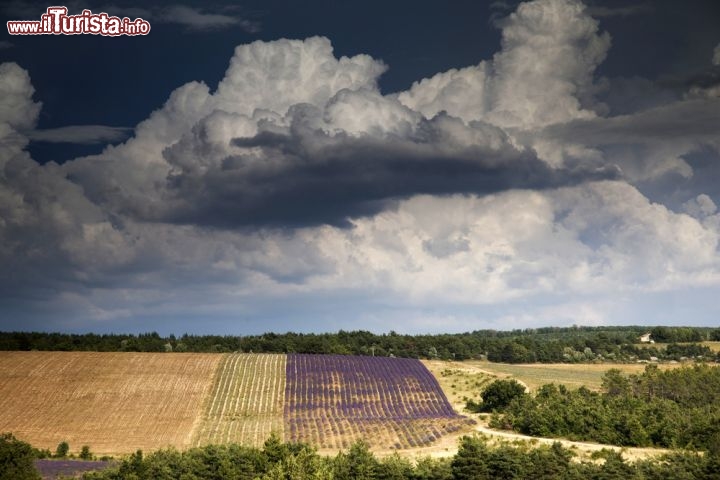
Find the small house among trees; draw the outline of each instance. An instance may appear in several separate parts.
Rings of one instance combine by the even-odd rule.
[[[655,343],[653,339],[651,337],[651,333],[647,333],[639,337],[641,338],[639,339],[641,343],[651,343],[651,344]]]

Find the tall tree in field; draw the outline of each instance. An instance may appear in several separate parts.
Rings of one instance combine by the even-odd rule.
[[[513,399],[525,396],[525,387],[513,379],[508,380],[497,380],[486,387],[482,394],[483,401],[481,408],[483,412],[501,411],[505,409]]]
[[[631,391],[630,383],[627,377],[623,376],[621,370],[617,369],[609,369],[602,378],[602,387],[609,396],[616,397],[629,395]]]
[[[58,458],[63,458],[67,457],[69,450],[69,444],[65,441],[59,443],[56,449],[55,457]]]
[[[79,458],[85,460],[92,460],[93,456],[90,450],[90,446],[84,445],[81,449],[81,453],[79,454]]]

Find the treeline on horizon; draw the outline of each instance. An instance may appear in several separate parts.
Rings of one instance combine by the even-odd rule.
[[[708,340],[720,341],[720,328],[698,327],[670,327],[614,326],[610,327],[553,327],[507,331],[485,330],[454,334],[408,335],[391,332],[387,334],[376,334],[363,330],[315,334],[291,333],[238,336],[202,335],[162,336],[155,332],[140,334],[78,334],[35,332],[0,332],[0,351],[28,351],[175,352],[219,353],[228,352],[269,353],[298,353],[389,356],[413,358],[454,360],[481,359],[502,363],[611,362],[696,359],[719,360],[707,346],[697,343]],[[656,343],[670,344],[660,348],[649,344],[639,345],[639,336],[649,332]]]

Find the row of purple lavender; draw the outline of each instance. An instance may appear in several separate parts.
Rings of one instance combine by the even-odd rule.
[[[290,354],[286,366],[286,389],[284,414],[287,440],[307,442],[326,448],[342,448],[359,439],[379,447],[402,448],[430,445],[443,435],[456,431],[468,423],[468,419],[455,413],[434,377],[419,360],[399,358],[329,355]]]
[[[83,473],[93,471],[102,470],[113,464],[108,461],[97,461],[75,460],[41,459],[35,461],[35,465],[43,480],[52,480],[60,478],[76,477]]]

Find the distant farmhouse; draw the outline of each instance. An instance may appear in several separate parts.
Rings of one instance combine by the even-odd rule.
[[[643,335],[639,337],[639,339],[641,343],[651,343],[651,344],[655,343],[653,339],[651,337],[651,333],[647,333]]]

